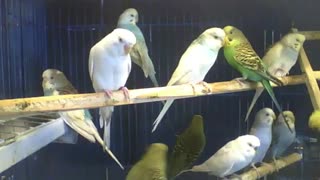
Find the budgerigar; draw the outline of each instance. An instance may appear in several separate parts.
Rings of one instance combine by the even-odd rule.
[[[98,142],[109,155],[117,162],[119,166],[123,169],[123,167],[118,160],[105,144],[98,132],[93,122],[92,123],[92,118],[89,111],[81,109],[83,110],[76,110],[59,112],[59,115],[63,118],[64,122],[68,125],[74,130],[88,140],[93,143]],[[42,85],[45,96],[60,95],[69,94],[78,94],[78,92],[62,72],[58,70],[54,69],[48,69],[43,72],[42,77],[43,78]]]
[[[183,133],[177,136],[176,144],[175,145],[173,151],[170,156],[169,158],[168,169],[168,179],[174,179],[174,177],[182,171],[190,168],[193,163],[195,162],[202,152],[206,144],[206,139],[204,131],[203,122],[203,117],[199,115],[194,115],[190,125],[187,129],[185,129]]]
[[[158,81],[157,81],[155,76],[156,72],[152,61],[150,57],[149,58],[148,49],[145,40],[144,36],[140,29],[136,24],[137,23],[139,18],[137,10],[133,8],[129,8],[124,11],[119,17],[117,27],[119,28],[123,28],[129,30],[135,34],[137,41],[130,53],[133,62],[140,66],[143,71],[146,78],[150,77],[151,81],[153,82],[154,86],[159,86]]]
[[[192,85],[196,83],[201,83],[205,86],[207,86],[205,82],[203,81],[206,75],[215,62],[220,48],[223,46],[224,42],[225,34],[223,30],[219,28],[209,28],[202,33],[199,37],[192,42],[180,59],[179,63],[167,85],[168,86],[178,85],[185,84],[190,84]],[[154,122],[152,132],[154,132],[161,121],[163,117],[175,99],[170,99],[166,101],[166,102],[163,108],[158,116]]]
[[[96,92],[101,92],[105,91],[108,97],[112,97],[112,91],[120,89],[124,92],[125,96],[129,99],[128,89],[124,87],[129,75],[131,68],[131,59],[129,54],[136,41],[135,35],[131,32],[125,29],[117,28],[110,33],[92,47],[90,51],[89,58],[89,72],[93,87]],[[114,109],[113,105],[106,107],[102,107],[99,109],[100,119],[99,118],[101,128],[104,127],[104,140],[107,146],[110,147],[110,129],[112,113]]]
[[[295,126],[295,117],[292,111],[284,111],[285,119],[281,116],[279,115],[276,121],[274,122],[272,130],[272,143],[270,149],[269,148],[270,155],[274,161],[284,153],[290,145],[294,142],[296,137]],[[285,121],[287,121],[294,133],[291,133],[286,126]]]
[[[167,167],[167,155],[168,149],[167,145],[160,143],[154,143],[149,146],[146,152],[143,156],[130,170],[127,175],[126,180],[167,180],[167,175],[166,171]]]
[[[282,109],[276,98],[271,85],[269,81],[271,81],[279,85],[284,84],[280,80],[273,76],[267,71],[266,67],[260,58],[253,49],[250,43],[245,36],[240,30],[235,27],[231,26],[225,26],[224,30],[226,34],[226,40],[224,48],[224,54],[227,61],[231,66],[242,74],[243,79],[250,80],[256,82],[260,82],[267,91],[270,96],[278,109],[283,116]],[[289,124],[288,127],[289,129]]]
[[[258,138],[252,135],[243,135],[229,142],[221,148],[212,156],[206,161],[200,165],[194,166],[189,170],[183,171],[186,172],[190,171],[195,172],[203,172],[207,173],[211,175],[217,176],[222,178],[232,174],[244,168],[249,165],[256,152],[256,149],[260,146],[260,142]]]
[[[255,164],[259,162],[261,164],[270,146],[272,139],[272,124],[276,117],[274,112],[272,109],[268,108],[264,108],[260,110],[256,113],[256,114],[254,122],[250,130],[249,134],[253,135],[259,138],[260,142],[260,146],[257,150],[256,154],[252,160],[251,166],[255,168],[256,170]]]
[[[272,76],[279,77],[283,77],[289,74],[290,69],[296,64],[301,47],[302,47],[305,40],[305,36],[297,33],[289,33],[283,37],[270,48],[262,59],[267,68],[267,70]],[[254,96],[247,112],[246,116],[245,121],[248,119],[251,112],[257,100],[260,96],[264,89],[265,88],[257,88]]]

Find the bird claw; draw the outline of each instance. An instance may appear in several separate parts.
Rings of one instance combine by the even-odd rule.
[[[277,172],[279,172],[279,168],[278,168],[276,159],[274,158],[273,157],[274,168],[275,168]]]
[[[123,91],[124,95],[127,100],[130,100],[129,92],[127,88],[128,87],[122,86],[124,87],[120,87],[119,90]]]
[[[113,93],[111,90],[104,90],[108,98],[111,98]]]
[[[259,172],[257,167],[252,163],[251,166],[255,171],[257,173],[257,177],[260,178],[261,176],[260,172]]]
[[[210,87],[207,82],[203,81],[202,81],[197,84],[199,84],[203,86],[205,89],[206,87],[206,93],[211,93],[212,92]]]
[[[238,84],[242,87],[243,87],[246,81],[246,79],[242,77],[238,77],[240,78],[236,78],[232,80],[238,82]]]

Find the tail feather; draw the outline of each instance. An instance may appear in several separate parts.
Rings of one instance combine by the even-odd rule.
[[[104,127],[104,142],[107,147],[110,148],[111,138],[111,122],[107,123],[108,122],[104,122],[106,123]]]
[[[103,128],[105,123],[104,122],[105,120],[108,124],[111,120],[111,119],[114,108],[113,106],[110,106],[106,107],[102,107],[99,109],[99,113],[100,117],[99,120],[100,128]]]
[[[159,87],[159,85],[157,79],[156,80],[155,74],[149,74],[149,78],[150,78],[155,87]]]
[[[256,90],[255,94],[247,111],[245,119],[245,123],[247,121],[250,115],[253,108],[256,103],[256,102],[264,90],[264,88],[259,88],[259,86]]]
[[[93,134],[98,143],[102,146],[103,150],[105,150],[111,157],[120,167],[121,169],[125,169],[124,168],[123,166],[112,152],[106,145],[105,147],[105,144],[101,137],[100,136],[95,126],[92,121],[87,121],[88,125],[89,123],[92,128],[93,130],[94,128]]]
[[[285,117],[283,113],[282,109],[276,98],[272,88],[268,80],[262,80],[262,83],[264,87],[265,88],[272,99],[276,106],[276,107],[283,117],[285,120]],[[293,133],[293,131],[290,127],[287,121],[285,121],[286,124],[291,133]]]
[[[153,127],[152,132],[154,132],[161,121],[163,117],[166,113],[167,111],[170,107],[174,101],[174,99],[170,99],[168,100],[167,100],[164,106],[156,119],[153,123]]]
[[[97,142],[92,134],[91,130],[86,123],[87,122],[81,121],[83,120],[78,120],[70,119],[66,113],[69,113],[67,112],[62,112],[64,113],[59,113],[60,115],[63,119],[66,124],[75,131],[82,136],[88,140],[93,143]]]

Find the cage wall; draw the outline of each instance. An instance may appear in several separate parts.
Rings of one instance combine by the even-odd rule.
[[[267,48],[289,30],[293,25],[302,30],[317,30],[320,26],[317,18],[319,13],[315,7],[320,3],[314,0],[304,1],[255,1],[251,0],[241,1],[232,0],[228,1],[166,1],[154,0],[150,1],[138,0],[127,1],[95,0],[68,1],[50,0],[45,1],[37,0],[2,0],[0,4],[1,11],[0,70],[0,95],[0,99],[36,96],[42,96],[41,81],[41,73],[48,68],[55,68],[63,71],[76,88],[82,93],[93,92],[88,71],[88,56],[90,48],[103,37],[115,28],[118,17],[126,7],[135,7],[140,13],[139,26],[143,32],[157,73],[156,76],[161,86],[166,85],[178,63],[180,57],[192,41],[207,28],[214,26],[222,27],[231,24],[243,30],[259,55],[262,56]],[[188,125],[193,114],[202,114],[205,120],[205,128],[207,139],[207,145],[202,155],[197,162],[201,162],[209,157],[220,147],[235,136],[246,133],[249,126],[243,122],[245,114],[253,96],[253,91],[240,93],[234,93],[179,100],[174,103],[167,113],[157,131],[151,135],[151,124],[162,108],[161,102],[117,107],[113,116],[111,137],[112,141],[111,149],[119,157],[121,162],[129,166],[138,160],[149,143],[156,142],[163,142],[173,147],[176,134],[182,131]],[[125,175],[115,168],[115,163],[96,146],[81,138],[77,145],[52,144],[4,173],[8,175],[14,174],[16,179],[67,179],[77,177],[77,179],[103,179],[107,176],[112,179]],[[312,110],[310,101],[305,85],[276,88],[275,93],[284,110],[289,109],[295,113],[297,119],[296,126],[299,134],[308,135],[307,126],[307,119]],[[226,81],[241,76],[226,63],[221,51],[218,59],[205,78],[206,82]],[[144,78],[143,74],[139,67],[133,64],[131,73],[127,83],[129,89],[152,87],[151,81]],[[317,61],[319,45],[315,42],[306,42],[305,49],[315,69],[320,65]],[[252,114],[259,109],[266,106],[274,107],[268,95],[264,94],[258,101]],[[97,110],[90,110],[94,115],[95,122],[98,127]],[[291,74],[300,74],[299,66],[295,66]],[[111,168],[108,175],[104,172],[106,167]],[[299,172],[291,175],[298,177]],[[249,118],[252,122],[253,115]]]

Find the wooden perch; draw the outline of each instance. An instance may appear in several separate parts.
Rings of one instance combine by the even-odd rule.
[[[207,88],[199,84],[196,85],[194,90],[191,85],[183,85],[167,87],[152,88],[129,90],[130,97],[131,97],[130,101],[126,100],[122,91],[115,91],[111,100],[103,93],[77,94],[56,96],[24,98],[14,99],[0,100],[0,118],[8,118],[18,116],[24,116],[32,114],[53,111],[59,111],[79,109],[85,109],[96,108],[106,106],[117,106],[121,105],[142,103],[160,101],[175,97],[177,99],[216,94],[231,93],[256,89],[256,83],[245,82],[242,86],[236,81],[228,81],[224,82],[219,82],[208,84],[211,91],[209,94]],[[305,75],[296,75],[282,78],[282,81],[286,82],[286,85],[296,85],[305,83]],[[320,78],[320,72],[314,74],[318,80]]]
[[[258,179],[272,173],[276,172],[277,170],[275,166],[274,162],[269,162],[271,163],[261,165],[258,169],[257,167],[257,169],[260,175],[260,178],[258,175],[257,171],[254,169],[253,168],[245,172],[237,177],[232,177],[231,180],[237,180],[241,178],[241,179],[246,180],[253,180]],[[302,159],[302,155],[298,153],[294,153],[286,157],[276,160],[276,162],[278,170],[279,170],[292,164]]]
[[[303,47],[302,46],[300,53],[299,60],[301,71],[305,73],[306,75],[306,83],[310,98],[311,98],[312,104],[315,110],[316,109],[320,109],[320,91],[316,79],[315,75],[317,75],[318,74],[314,73],[309,60]]]
[[[299,31],[299,33],[304,35],[306,38],[306,40],[320,40],[320,31]]]

